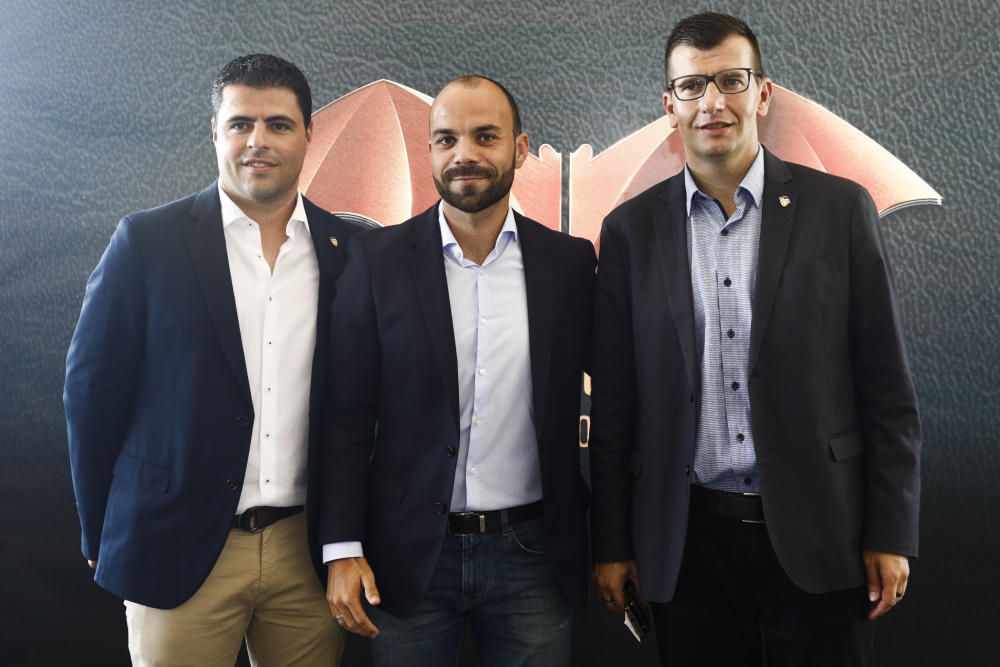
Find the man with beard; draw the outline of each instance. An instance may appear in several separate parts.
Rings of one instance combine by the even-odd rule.
[[[591,244],[548,229],[512,210],[509,197],[514,174],[528,156],[529,146],[514,99],[500,84],[480,76],[465,76],[446,85],[430,111],[430,157],[441,202],[401,225],[360,234],[352,244],[333,310],[332,399],[325,431],[320,529],[328,571],[328,600],[333,617],[348,631],[376,639],[372,644],[375,665],[454,665],[467,619],[471,623],[482,665],[556,665],[569,663],[572,609],[585,600],[587,491],[580,474],[578,431],[580,390],[588,341],[587,326],[596,259]]]

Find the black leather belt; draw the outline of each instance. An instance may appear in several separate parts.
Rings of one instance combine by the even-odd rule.
[[[274,507],[262,506],[250,508],[244,512],[233,517],[232,528],[254,533],[262,531],[266,527],[278,521],[290,517],[304,510],[302,505],[287,507]]]
[[[749,494],[723,492],[700,486],[691,486],[691,511],[695,513],[730,519],[739,520],[746,523],[764,523],[764,515],[762,501],[760,495],[755,493]]]
[[[522,522],[539,517],[543,515],[543,502],[540,500],[530,504],[505,509],[482,512],[470,512],[450,513],[448,517],[448,533],[454,535],[468,535],[495,532],[502,529],[505,515],[508,524]]]

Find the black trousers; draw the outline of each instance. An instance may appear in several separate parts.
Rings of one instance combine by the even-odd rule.
[[[672,602],[651,604],[661,664],[668,667],[699,666],[835,667],[864,666],[873,664],[874,623],[868,620],[867,586],[821,594],[808,594],[794,585],[778,563],[765,526],[726,518],[692,514],[676,593]]]

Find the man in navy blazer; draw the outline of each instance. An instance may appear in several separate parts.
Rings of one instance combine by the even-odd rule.
[[[759,665],[764,651],[770,665],[865,665],[872,660],[872,621],[899,602],[907,590],[908,558],[917,555],[920,426],[887,262],[871,197],[858,184],[778,159],[758,143],[757,122],[769,109],[772,84],[764,74],[756,37],[743,20],[707,12],[678,22],[667,41],[665,111],[685,144],[685,171],[643,192],[610,213],[602,228],[600,266],[595,294],[591,456],[593,548],[597,586],[609,609],[621,610],[624,582],[630,578],[652,603],[657,640],[664,665]]]
[[[592,244],[547,228],[512,211],[510,186],[529,149],[514,99],[500,84],[472,75],[448,84],[430,109],[431,164],[442,202],[401,225],[359,234],[351,245],[334,308],[333,329],[337,347],[331,355],[332,403],[324,436],[320,533],[329,567],[328,598],[333,614],[348,630],[371,637],[375,665],[455,665],[466,620],[471,623],[482,665],[564,665],[569,663],[572,609],[582,604],[586,588],[586,488],[579,469],[579,412],[595,261]]]
[[[323,211],[297,193],[298,178],[311,133],[311,96],[305,76],[292,64],[274,56],[254,55],[234,59],[218,74],[213,91],[213,133],[220,179],[199,193],[122,219],[90,280],[68,355],[64,397],[73,480],[82,530],[82,550],[100,586],[125,599],[130,649],[134,664],[233,665],[245,634],[252,662],[262,665],[337,664],[344,635],[330,620],[316,571],[314,482],[317,438],[323,401],[325,370],[329,344],[329,311],[347,240],[358,228]]]

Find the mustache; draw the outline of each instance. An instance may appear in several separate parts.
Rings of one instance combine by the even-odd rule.
[[[486,166],[472,165],[460,165],[446,169],[442,175],[445,181],[449,181],[456,178],[464,178],[468,177],[477,178],[491,178],[495,176],[496,171]]]

